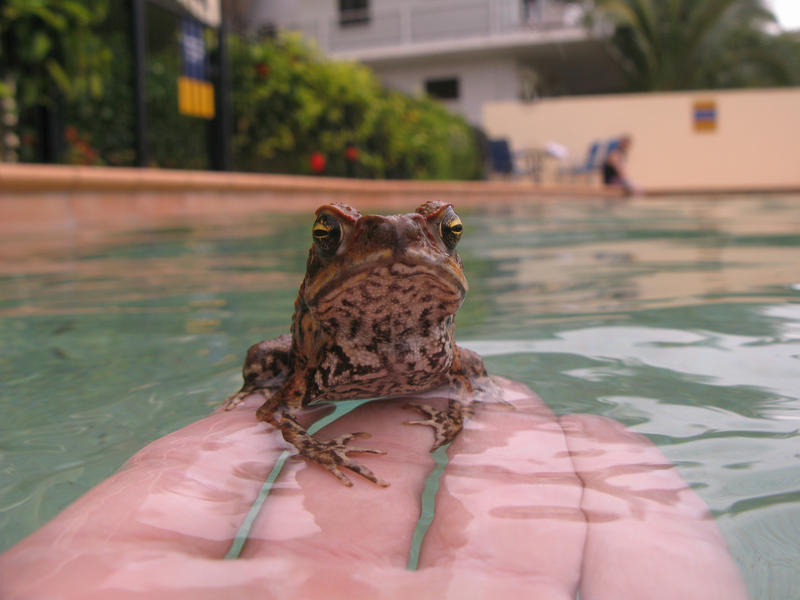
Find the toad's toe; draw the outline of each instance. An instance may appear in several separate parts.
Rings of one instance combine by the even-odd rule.
[[[233,409],[243,403],[246,398],[250,395],[250,392],[239,391],[226,399],[222,406],[225,411],[229,411]]]
[[[450,400],[447,409],[441,410],[427,404],[409,403],[405,406],[415,409],[427,419],[409,421],[405,424],[427,425],[433,428],[435,438],[431,451],[452,442],[462,429],[464,418],[464,406],[456,400]]]
[[[352,482],[340,468],[345,468],[382,487],[388,487],[389,483],[377,476],[367,467],[347,456],[350,453],[387,454],[383,451],[377,449],[356,447],[346,445],[352,440],[359,437],[363,438],[370,437],[370,434],[363,432],[345,434],[328,441],[318,440],[312,436],[291,417],[287,415],[283,415],[280,426],[284,439],[296,448],[301,456],[321,466],[330,472],[344,485],[352,486]]]

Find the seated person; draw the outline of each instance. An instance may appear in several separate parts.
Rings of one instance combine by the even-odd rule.
[[[636,193],[636,188],[628,176],[625,164],[628,152],[632,142],[630,136],[624,136],[618,140],[611,142],[601,168],[604,186],[617,186],[622,188],[629,194]]]

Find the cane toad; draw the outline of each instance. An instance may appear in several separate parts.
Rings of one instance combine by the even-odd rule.
[[[328,204],[317,209],[305,277],[298,291],[290,334],[256,344],[249,348],[243,369],[244,386],[227,400],[224,408],[231,409],[253,393],[265,398],[256,417],[280,429],[285,440],[297,448],[302,456],[326,468],[347,486],[352,484],[339,467],[350,470],[379,485],[389,485],[367,468],[347,456],[347,452],[384,452],[347,446],[353,438],[369,436],[360,432],[329,441],[321,441],[306,432],[291,415],[312,402],[346,400],[420,393],[449,383],[451,395],[448,408],[440,411],[428,405],[408,403],[426,418],[410,423],[433,426],[435,439],[432,450],[450,442],[459,433],[477,378],[487,374],[479,355],[458,347],[454,341],[454,317],[468,289],[460,258],[455,249],[462,232],[462,223],[450,204],[442,202],[426,202],[413,213],[390,216],[365,215],[345,204]]]

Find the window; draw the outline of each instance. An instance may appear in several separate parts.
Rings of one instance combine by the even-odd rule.
[[[364,25],[370,23],[369,0],[339,0],[339,26]]]
[[[425,93],[431,97],[443,100],[453,100],[459,98],[459,79],[455,77],[447,77],[449,78],[430,79],[425,81]]]

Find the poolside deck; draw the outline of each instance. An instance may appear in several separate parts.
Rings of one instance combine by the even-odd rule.
[[[582,197],[618,197],[621,193],[592,185],[538,185],[530,181],[412,181],[351,179],[301,176],[149,169],[14,164],[0,164],[0,231],[41,231],[79,226],[127,227],[172,220],[185,216],[217,218],[269,212],[309,212],[322,204],[340,201],[347,202],[361,209],[384,209],[411,210],[427,200],[440,199],[451,201],[461,207],[510,202],[523,202]]]

